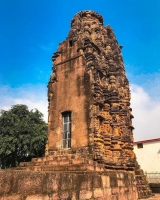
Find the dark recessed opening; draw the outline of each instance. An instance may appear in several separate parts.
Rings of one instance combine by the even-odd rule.
[[[138,145],[137,143],[137,148],[143,148],[143,143],[139,143]]]
[[[73,41],[71,39],[69,42],[69,46],[72,47],[73,45]]]

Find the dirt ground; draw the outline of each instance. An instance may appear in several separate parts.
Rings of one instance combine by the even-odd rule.
[[[160,194],[154,194],[154,196],[146,199],[144,200],[160,200]],[[141,200],[142,200],[142,199],[141,198]]]

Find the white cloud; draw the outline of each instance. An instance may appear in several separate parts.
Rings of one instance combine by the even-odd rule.
[[[151,97],[143,88],[134,84],[131,84],[131,106],[133,110],[134,119],[133,120],[133,126],[135,127],[134,134],[135,141],[145,140],[150,139],[159,138],[160,136],[159,129],[160,131],[160,102]]]
[[[28,106],[29,109],[33,109],[37,108],[40,112],[42,112],[44,116],[44,119],[47,123],[48,117],[48,109],[47,94],[47,90],[46,86],[42,85],[24,85],[23,87],[15,88],[11,88],[8,86],[1,86],[0,89],[0,93],[2,94],[0,100],[0,109],[6,110],[10,109],[12,105],[20,104],[24,104]]]
[[[131,83],[136,83],[136,85],[141,85],[141,87],[145,90],[146,90],[150,97],[151,96],[155,99],[160,101],[160,93],[159,95],[160,87],[160,73],[158,72],[155,73],[139,74],[135,76],[134,73],[127,73],[127,76]],[[134,68],[133,65],[132,67]]]

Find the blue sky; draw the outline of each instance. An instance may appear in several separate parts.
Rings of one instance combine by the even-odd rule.
[[[122,52],[127,74],[132,88],[132,103],[133,113],[135,117],[133,124],[135,127],[135,140],[139,140],[160,137],[158,130],[160,127],[159,123],[160,115],[160,59],[160,0],[144,0],[146,1],[138,0],[115,0],[111,1],[107,0],[83,0],[79,1],[71,0],[52,0],[48,1],[44,0],[0,0],[0,83],[0,90],[1,94],[0,101],[0,109],[7,109],[12,105],[18,103],[25,103],[31,108],[37,108],[42,111],[47,119],[47,85],[51,71],[51,59],[52,53],[56,51],[59,43],[66,39],[70,26],[70,21],[76,13],[82,10],[93,10],[104,16],[104,25],[110,24],[114,31],[119,44],[123,46]]]

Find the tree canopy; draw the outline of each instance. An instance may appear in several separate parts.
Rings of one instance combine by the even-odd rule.
[[[13,167],[18,166],[19,162],[22,161],[27,161],[31,160],[32,157],[40,157],[44,155],[45,151],[45,146],[47,138],[47,125],[45,121],[43,119],[43,114],[36,109],[29,111],[28,107],[25,105],[21,105],[17,104],[19,105],[13,105],[10,110],[7,111],[3,110],[0,111],[0,167],[3,168]]]

